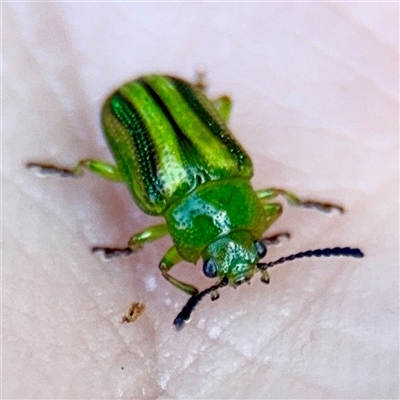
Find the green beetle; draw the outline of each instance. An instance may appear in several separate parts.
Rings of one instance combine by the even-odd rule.
[[[265,256],[267,240],[262,238],[264,233],[282,213],[282,206],[273,200],[280,194],[292,205],[313,208],[327,212],[335,209],[341,212],[342,208],[333,204],[310,201],[302,201],[295,195],[282,189],[272,188],[255,191],[250,183],[253,172],[251,159],[233,136],[226,125],[231,107],[230,99],[224,96],[213,101],[205,96],[201,83],[193,84],[175,77],[154,74],[142,77],[127,83],[111,94],[105,102],[102,112],[102,124],[104,133],[117,165],[93,159],[82,160],[74,168],[62,168],[52,165],[32,163],[26,165],[43,173],[53,173],[65,176],[81,176],[86,169],[110,180],[125,183],[138,206],[147,214],[165,217],[165,224],[155,225],[132,236],[126,249],[95,247],[93,252],[102,252],[109,257],[123,253],[129,254],[145,243],[157,240],[167,234],[171,235],[174,244],[163,257],[159,265],[162,275],[173,285],[192,297],[173,323],[179,328],[188,320],[194,307],[205,294],[212,293],[212,299],[217,298],[217,289],[228,284],[235,287],[251,279],[257,271],[262,271],[261,280],[268,283],[267,268],[273,265],[258,262]],[[200,293],[197,288],[170,275],[171,268],[183,260],[196,263],[201,257],[204,261],[202,270],[207,277],[220,279],[218,283]],[[343,255],[362,257],[359,249],[324,249],[325,254],[311,254],[318,256]]]

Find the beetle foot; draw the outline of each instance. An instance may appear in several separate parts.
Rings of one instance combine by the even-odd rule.
[[[343,214],[345,210],[342,206],[337,205],[329,203],[325,203],[312,201],[303,201],[300,206],[306,208],[315,209],[319,211],[327,213],[336,212]]]
[[[196,80],[194,86],[203,92],[205,92],[207,89],[206,71],[202,68],[200,68],[196,70]]]
[[[217,290],[213,291],[211,293],[211,301],[215,301],[219,299],[220,296]]]
[[[262,243],[267,246],[281,246],[285,240],[286,241],[289,240],[291,237],[290,233],[286,232],[282,232],[275,235],[269,237],[263,238],[261,240]]]
[[[99,255],[104,261],[108,261],[115,258],[122,256],[127,256],[131,255],[134,251],[130,248],[120,248],[100,247],[94,247],[90,250],[95,254],[99,254]]]
[[[270,282],[270,278],[266,270],[265,269],[262,273],[262,275],[260,280],[265,284],[269,284]]]
[[[38,176],[43,176],[56,175],[62,177],[77,177],[78,175],[76,172],[71,169],[66,168],[53,165],[49,164],[43,164],[32,162],[30,162],[26,164],[26,168],[29,169],[33,170]]]

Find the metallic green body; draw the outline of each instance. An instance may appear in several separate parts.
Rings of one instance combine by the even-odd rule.
[[[186,197],[174,203],[167,211],[165,215],[170,234],[178,251],[185,260],[195,262],[200,258],[209,245],[213,243],[219,238],[239,230],[247,230],[253,237],[253,243],[256,238],[261,238],[267,227],[265,214],[263,206],[248,181],[242,178],[210,182],[201,185]]]
[[[135,200],[141,209],[151,215],[163,215],[170,205],[188,194],[205,182],[222,180],[240,176],[249,179],[253,175],[251,160],[245,152],[233,138],[222,118],[211,102],[199,89],[179,79],[156,75],[149,75],[124,85],[109,97],[105,103],[102,113],[103,130],[113,153],[120,173]]]
[[[283,196],[291,205],[317,209],[326,212],[336,210],[343,213],[343,208],[329,203],[301,200],[295,195],[283,189],[271,188],[255,191],[249,181],[253,174],[251,159],[233,137],[226,124],[231,107],[231,100],[226,95],[213,101],[204,96],[201,81],[194,85],[177,78],[158,75],[148,75],[127,83],[109,96],[102,109],[102,120],[103,130],[117,165],[94,159],[83,159],[71,168],[33,162],[27,164],[28,168],[35,169],[44,174],[56,174],[66,177],[78,177],[88,170],[112,181],[125,183],[138,206],[146,213],[165,217],[166,223],[151,226],[132,236],[126,248],[93,247],[92,252],[100,252],[107,257],[123,254],[129,254],[146,243],[157,240],[170,233],[174,244],[165,254],[159,265],[162,276],[179,289],[192,296],[173,324],[179,327],[188,320],[196,304],[209,292],[215,300],[217,289],[229,284],[234,287],[251,279],[256,272],[261,271],[261,282],[269,283],[267,268],[275,264],[306,256],[341,255],[361,257],[363,253],[359,249],[339,248],[310,251],[293,255],[268,264],[257,262],[266,255],[264,232],[282,214],[282,206],[273,200],[278,196]],[[203,271],[206,276],[212,278],[219,277],[219,283],[201,292],[194,286],[174,278],[168,272],[183,259],[195,263],[200,257],[204,260]]]
[[[171,283],[190,294],[196,293],[192,287],[175,280],[166,272],[182,259],[195,263],[200,257],[211,257],[218,262],[218,276],[228,276],[232,285],[241,277],[253,274],[254,265],[259,259],[253,242],[261,238],[264,231],[281,213],[280,207],[267,208],[248,182],[253,174],[251,159],[234,139],[224,120],[223,113],[218,111],[210,100],[195,86],[176,78],[157,75],[149,75],[125,84],[110,96],[105,103],[102,113],[103,130],[113,153],[120,175],[140,208],[148,214],[164,216],[175,247],[168,252],[161,263],[163,274]],[[131,247],[140,242],[156,239],[160,236],[150,229],[130,240]]]

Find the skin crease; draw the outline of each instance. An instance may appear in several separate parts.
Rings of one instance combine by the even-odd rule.
[[[71,398],[175,399],[322,398],[399,398],[398,318],[398,8],[397,4],[271,3],[147,3],[58,3],[4,3],[3,8],[3,85],[3,238],[2,305],[3,363],[2,398],[66,399]],[[23,168],[26,161],[57,162],[67,166],[86,156],[112,160],[100,131],[99,114],[103,99],[117,86],[144,73],[163,72],[194,79],[196,68],[206,69],[210,96],[229,94],[235,103],[229,126],[254,160],[254,187],[283,186],[306,198],[336,202],[346,207],[346,214],[327,216],[314,211],[288,208],[268,233],[289,231],[293,237],[278,248],[269,248],[268,261],[303,250],[337,246],[360,247],[367,256],[362,260],[342,258],[300,260],[271,269],[271,285],[262,285],[257,274],[249,286],[222,289],[217,303],[205,298],[193,314],[192,322],[177,334],[171,323],[188,298],[163,279],[156,266],[171,242],[167,239],[151,244],[133,256],[104,263],[89,252],[92,245],[124,246],[131,234],[160,221],[140,212],[125,188],[88,174],[81,179],[40,178]],[[174,268],[172,275],[197,284],[201,290],[215,282],[202,276],[201,267],[183,264]],[[146,304],[145,313],[133,324],[119,323],[134,300]]]

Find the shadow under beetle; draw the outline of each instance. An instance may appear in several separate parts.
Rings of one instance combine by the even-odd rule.
[[[159,264],[159,268],[164,278],[176,287],[191,296],[189,300],[173,322],[178,330],[188,321],[194,308],[205,295],[210,294],[213,301],[218,298],[218,289],[227,285],[235,287],[250,280],[257,271],[261,271],[261,280],[265,283],[270,282],[266,268],[301,257],[340,256],[364,257],[360,249],[340,248],[306,251],[268,263],[259,262],[267,253],[266,244],[272,243],[262,236],[282,213],[282,206],[274,200],[279,195],[284,197],[291,205],[316,209],[325,212],[336,210],[343,213],[343,208],[332,204],[301,200],[293,194],[285,190],[274,188],[254,190],[250,183],[253,172],[251,159],[232,135],[226,124],[231,110],[231,100],[225,96],[212,101],[205,96],[203,83],[192,84],[175,77],[156,75],[148,75],[126,83],[108,97],[103,107],[101,116],[103,131],[117,165],[94,159],[86,159],[69,168],[37,163],[28,163],[27,167],[42,173],[76,177],[88,170],[112,181],[125,183],[137,205],[147,214],[165,217],[165,224],[154,225],[132,236],[126,248],[93,247],[93,252],[101,252],[107,257],[131,253],[147,242],[155,241],[166,235],[171,235],[174,244],[166,253]],[[207,277],[219,279],[216,284],[199,293],[197,288],[170,275],[170,269],[183,260],[196,263],[199,258],[203,258],[203,272]]]

